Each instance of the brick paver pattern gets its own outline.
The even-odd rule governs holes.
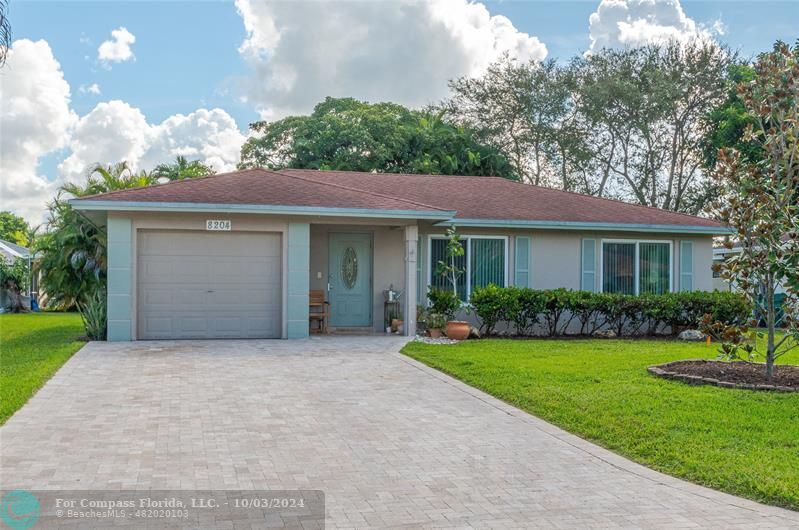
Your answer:
[[[404,340],[391,337],[320,337],[298,341],[214,341],[91,343],[82,349],[0,430],[0,487],[41,489],[321,489],[327,494],[327,528],[404,527],[581,528],[799,528],[799,513],[766,506],[684,482],[641,467],[397,353]]]

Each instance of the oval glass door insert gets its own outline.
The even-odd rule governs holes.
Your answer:
[[[342,262],[342,276],[344,285],[347,289],[351,289],[355,286],[357,279],[358,268],[356,251],[351,247],[347,247],[343,255]]]

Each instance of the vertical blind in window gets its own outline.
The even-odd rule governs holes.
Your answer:
[[[455,259],[455,266],[463,272],[458,277],[457,289],[459,297],[465,303],[468,299],[469,293],[477,287],[483,287],[492,283],[498,286],[506,286],[506,240],[493,238],[462,238],[461,243],[465,250],[464,256]],[[431,274],[431,287],[438,288],[451,289],[451,284],[447,279],[438,273],[438,265],[440,261],[447,261],[446,254],[447,239],[431,238],[430,243],[430,256],[425,259],[429,263]]]
[[[603,269],[602,271],[603,291],[611,293],[631,294],[635,294],[635,265],[636,243],[603,242]]]
[[[668,243],[649,243],[641,242],[639,245],[639,294],[663,294],[670,291],[670,248]]]
[[[478,287],[484,287],[492,283],[497,286],[501,287],[505,285],[505,240],[501,239],[472,239],[471,242],[471,275],[470,282],[472,291]]]
[[[438,262],[443,261],[449,265],[446,254],[447,239],[432,238],[430,247],[431,251],[429,261],[431,269],[431,287],[437,288],[450,289],[452,288],[451,284],[447,278],[438,273]],[[467,279],[466,272],[467,256],[465,254],[455,259],[455,266],[462,272],[457,279],[457,287],[459,298],[463,301],[467,301],[467,290],[466,283]],[[467,239],[461,239],[461,245],[465,248],[468,243]]]

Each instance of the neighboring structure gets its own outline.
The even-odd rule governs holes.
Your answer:
[[[402,295],[406,334],[415,332],[416,303],[424,303],[427,285],[444,285],[434,271],[444,252],[446,227],[456,225],[467,249],[460,265],[465,271],[460,294],[465,301],[474,287],[492,284],[632,293],[658,293],[681,290],[711,290],[712,237],[727,232],[714,220],[488,177],[381,174],[333,171],[253,169],[75,199],[70,203],[108,226],[108,340],[259,337],[301,338],[308,335],[308,290],[327,289],[330,303],[331,328],[383,329],[383,291],[393,285]]]
[[[742,249],[739,243],[735,243],[731,248],[721,247],[715,247],[713,250],[713,263],[715,264],[724,262],[731,257],[741,253]],[[737,289],[736,285],[725,280],[721,276],[718,272],[713,271],[713,289],[721,291],[733,291]],[[778,323],[782,318],[782,314],[781,307],[786,294],[783,284],[777,284],[775,292],[775,301],[777,309],[777,313]],[[787,241],[787,235],[782,239]]]
[[[25,247],[0,239],[0,258],[10,263],[14,262],[17,259],[23,259],[28,261],[29,270],[32,264],[32,253]],[[30,295],[34,294],[37,288],[35,275],[31,275],[31,285],[20,286],[24,294],[26,290],[28,295],[22,299],[29,309],[30,307]],[[10,304],[9,298],[4,288],[0,285],[0,311],[7,309]]]

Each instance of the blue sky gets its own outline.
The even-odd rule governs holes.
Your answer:
[[[175,113],[188,113],[199,107],[220,106],[233,116],[244,131],[249,122],[258,118],[251,105],[240,103],[235,96],[235,77],[247,75],[248,67],[237,51],[245,36],[245,30],[233,2],[114,2],[56,2],[11,0],[11,10],[15,38],[46,39],[51,45],[69,83],[73,88],[73,106],[80,116],[89,112],[99,100],[122,99],[141,109],[150,121],[160,121]],[[748,55],[768,49],[777,37],[790,42],[799,37],[799,6],[797,2],[722,1],[702,2],[682,1],[686,14],[698,22],[711,23],[720,19],[727,27],[726,33],[718,39]],[[539,37],[549,49],[549,57],[564,59],[589,49],[588,18],[596,9],[598,1],[502,1],[484,3],[491,13],[507,16],[520,31]],[[96,60],[97,45],[109,38],[109,31],[124,26],[136,36],[135,61],[105,70]],[[103,91],[101,96],[77,92],[75,88],[97,82]]]
[[[565,60],[592,47],[592,36],[600,42],[638,42],[672,30],[684,36],[707,34],[749,56],[769,48],[776,38],[792,42],[798,37],[799,9],[796,2],[701,2],[661,0],[647,7],[648,0],[624,0],[625,12],[603,10],[599,0],[570,2],[538,1],[490,1],[468,4],[463,0],[434,0],[442,9],[398,2],[262,3],[252,0],[233,2],[54,2],[10,0],[10,14],[14,39],[40,42],[13,52],[0,77],[5,100],[0,126],[8,139],[2,144],[4,162],[2,196],[30,219],[41,214],[43,201],[60,181],[79,179],[91,162],[115,162],[124,158],[142,170],[180,154],[212,162],[219,170],[232,168],[249,122],[262,118],[278,118],[291,113],[306,112],[325,95],[348,95],[371,100],[392,100],[412,106],[435,102],[446,96],[446,79],[476,73],[504,49],[524,59],[550,57]],[[101,60],[98,48],[120,27],[136,38],[130,46],[130,58],[116,62]],[[619,20],[641,23],[632,37],[617,31]],[[24,120],[23,110],[38,109],[36,120]],[[599,21],[589,29],[589,17],[598,12]],[[86,90],[95,83],[100,94]]]

